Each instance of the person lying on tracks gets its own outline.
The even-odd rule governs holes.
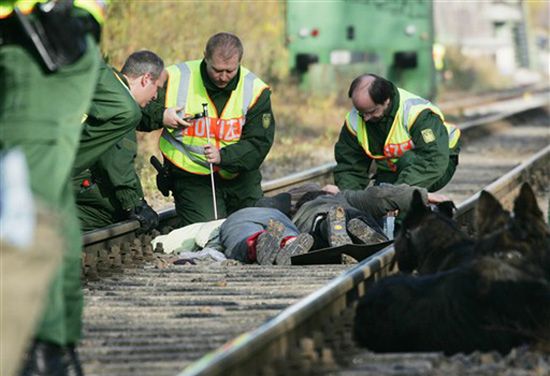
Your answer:
[[[302,254],[309,251],[313,244],[313,237],[306,233],[301,233],[292,222],[289,217],[277,209],[264,207],[251,207],[237,210],[225,219],[190,225],[174,230],[170,234],[157,237],[151,242],[154,248],[160,241],[165,251],[178,253],[182,251],[189,257],[188,251],[196,251],[201,249],[210,252],[214,259],[218,259],[216,251],[223,252],[228,259],[232,259],[245,263],[257,263],[263,265],[289,265],[291,256]]]
[[[430,193],[425,189],[402,184],[398,185],[384,184],[379,186],[372,186],[362,190],[347,190],[341,191],[334,185],[328,185],[317,189],[313,186],[297,200],[296,204],[291,209],[289,200],[285,209],[282,198],[286,193],[282,193],[271,198],[267,197],[260,200],[256,206],[264,206],[277,205],[281,211],[291,213],[294,224],[300,231],[310,233],[315,241],[313,249],[318,249],[352,243],[361,244],[375,244],[393,238],[393,233],[384,233],[382,229],[385,216],[396,216],[400,211],[403,215],[411,204],[412,195],[415,190],[419,191],[424,202],[432,204],[450,200],[446,195]]]
[[[354,242],[372,244],[388,240],[381,231],[376,218],[380,218],[388,212],[406,208],[409,204],[415,187],[386,185],[369,188],[363,191],[346,191],[339,193],[337,187],[328,185],[322,191],[314,186],[307,192],[302,194],[302,200],[295,205],[298,208],[291,208],[291,193],[284,192],[272,197],[266,197],[258,201],[255,207],[241,209],[230,215],[227,219],[186,226],[156,238],[152,241],[153,249],[162,241],[165,252],[196,251],[200,249],[208,249],[223,252],[227,258],[246,263],[273,264],[290,264],[290,257],[317,249]],[[420,188],[425,203],[449,200],[446,196],[430,193]],[[289,218],[295,210],[293,221]],[[335,240],[329,240],[334,236],[340,236]]]

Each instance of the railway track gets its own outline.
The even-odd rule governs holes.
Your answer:
[[[357,265],[322,265],[294,267],[222,264],[176,266],[160,264],[148,243],[150,236],[134,237],[135,223],[129,222],[85,235],[85,267],[95,259],[97,281],[88,280],[85,285],[84,340],[80,351],[86,375],[174,375],[186,368],[184,375],[213,374],[225,375],[258,374],[346,374],[341,365],[349,364],[349,356],[358,352],[351,340],[350,322],[354,298],[360,295],[372,280],[390,272],[389,262],[394,252],[390,246],[372,258]],[[466,139],[459,168],[451,184],[443,191],[460,204],[459,216],[466,227],[470,221],[476,192],[493,182],[491,190],[499,197],[511,197],[517,184],[529,179],[538,189],[541,207],[547,208],[550,158],[548,115],[538,108],[547,104],[547,96],[514,109],[520,113],[511,117],[512,102],[505,105],[503,111],[490,110],[489,126],[483,119],[461,125]],[[263,187],[270,192],[312,179],[323,179],[332,169],[327,165],[280,181],[270,182]],[[164,212],[161,217],[168,224],[171,218],[170,212]],[[221,349],[202,358],[205,353],[216,349]],[[504,175],[505,180],[493,183]]]

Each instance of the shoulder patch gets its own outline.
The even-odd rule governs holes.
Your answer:
[[[430,129],[425,129],[421,131],[422,137],[425,143],[430,143],[434,141],[435,141],[435,136],[432,130]]]
[[[271,123],[271,119],[272,117],[270,113],[265,113],[263,114],[262,115],[262,125],[264,129],[270,128],[269,127]]]

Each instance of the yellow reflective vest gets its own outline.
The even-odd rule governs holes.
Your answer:
[[[39,3],[43,3],[48,0],[18,0],[16,1],[0,1],[0,19],[8,17],[12,12],[15,6],[24,14],[29,14],[32,10],[35,4]]]
[[[74,0],[74,6],[85,10],[89,12],[97,22],[101,25],[105,22],[107,6],[109,2],[108,0]]]
[[[0,1],[0,19],[8,17],[12,12],[15,6],[24,14],[29,14],[37,3],[45,3],[50,0],[18,0],[16,1]],[[74,6],[84,9],[92,15],[100,25],[104,24],[106,8],[108,1],[104,0],[74,0]]]
[[[346,116],[346,126],[357,138],[359,143],[369,157],[376,160],[378,167],[383,170],[397,171],[396,163],[401,156],[406,152],[415,148],[415,146],[410,135],[410,130],[413,126],[419,114],[424,110],[428,109],[440,117],[447,130],[449,137],[449,149],[453,149],[457,144],[460,137],[460,130],[453,125],[445,122],[444,116],[440,109],[427,100],[417,96],[398,87],[399,95],[399,105],[392,125],[385,142],[382,155],[375,155],[370,151],[369,146],[367,128],[365,122],[356,109],[354,107]]]
[[[178,107],[183,107],[182,117],[192,116],[203,112],[203,103],[207,104],[208,117],[191,120],[191,126],[185,129],[163,129],[159,144],[160,149],[164,156],[174,165],[193,174],[205,175],[210,173],[209,165],[204,155],[204,146],[209,143],[220,149],[236,143],[240,140],[248,111],[256,102],[268,85],[247,69],[241,66],[239,80],[236,88],[230,97],[221,114],[218,114],[215,105],[208,95],[201,76],[200,68],[201,60],[195,60],[167,67],[168,76],[165,108]],[[239,175],[223,170],[218,166],[214,166],[214,170],[218,172],[222,178],[231,179]]]

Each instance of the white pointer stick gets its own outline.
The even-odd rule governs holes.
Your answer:
[[[209,163],[211,182],[212,193],[214,213],[215,220],[219,219],[218,218],[217,209],[216,194],[213,165],[212,163]],[[210,145],[210,120],[208,114],[207,104],[203,102],[202,107],[203,105],[203,114],[205,118],[206,124],[207,141]]]

